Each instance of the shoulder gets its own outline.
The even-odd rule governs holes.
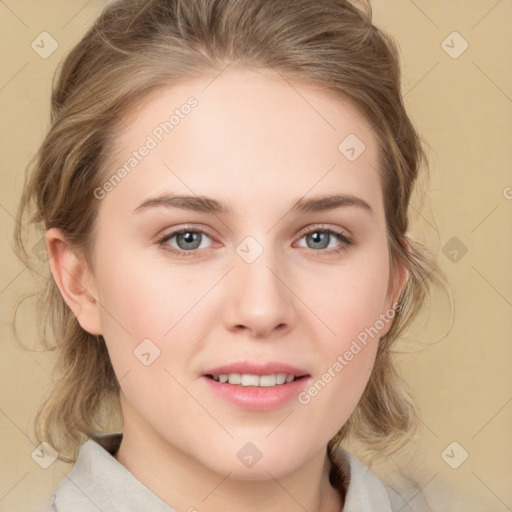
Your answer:
[[[344,474],[345,486],[345,504],[343,512],[359,512],[363,510],[370,512],[436,512],[443,510],[464,510],[464,512],[481,512],[484,510],[473,503],[464,500],[439,482],[428,482],[428,489],[423,489],[417,483],[398,472],[391,475],[384,475],[385,483],[367,466],[353,454],[338,446],[335,453],[335,463]]]
[[[395,470],[390,471],[388,466],[385,476],[386,487],[391,503],[392,511],[409,512],[439,512],[449,510],[453,512],[463,511],[468,512],[483,512],[488,509],[477,498],[465,494],[454,488],[446,481],[438,477],[439,472],[425,468],[421,470],[414,464],[409,467],[397,466]]]
[[[421,488],[416,484],[402,477],[393,478],[393,483],[388,488],[393,507],[393,510],[398,510],[412,512],[439,512],[449,510],[453,512],[463,511],[466,512],[486,512],[489,508],[475,496],[470,496],[453,488],[449,483],[438,478],[435,472],[431,477],[426,476]]]
[[[118,479],[119,474],[115,472],[117,462],[112,456],[121,440],[121,435],[117,433],[92,437],[81,446],[77,459],[72,470],[64,478],[57,487],[51,497],[49,508],[38,512],[77,511],[88,511],[99,506],[110,506],[111,504],[108,494],[111,478]]]
[[[341,472],[344,473],[344,478],[346,487],[345,492],[345,502],[343,512],[357,512],[363,510],[370,512],[394,512],[389,495],[388,490],[381,480],[360,460],[356,456],[339,446],[335,451],[333,461]],[[406,512],[405,508],[400,512]]]
[[[96,512],[100,511],[119,512],[176,512],[162,501],[121,464],[114,457],[122,439],[122,433],[110,433],[106,434],[95,435],[82,445],[74,467],[59,485],[53,495],[50,509],[43,512]]]

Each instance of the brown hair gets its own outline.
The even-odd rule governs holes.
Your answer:
[[[18,256],[29,265],[31,260],[21,233],[26,215],[43,231],[57,226],[90,263],[98,201],[93,192],[103,181],[116,131],[130,107],[150,92],[193,77],[220,72],[229,63],[261,69],[273,69],[294,82],[313,84],[352,102],[369,121],[378,140],[380,163],[391,262],[404,264],[410,275],[400,297],[400,308],[387,335],[380,341],[374,369],[361,399],[350,418],[329,444],[329,456],[340,441],[351,435],[363,441],[375,453],[391,453],[406,443],[418,425],[416,408],[393,364],[391,347],[406,325],[416,316],[427,295],[431,281],[443,278],[431,253],[407,236],[409,201],[421,164],[427,162],[425,151],[402,103],[398,49],[392,39],[371,23],[372,11],[368,1],[327,0],[123,0],[108,4],[89,31],[63,61],[53,86],[50,129],[30,164],[19,210],[15,239]],[[55,372],[58,377],[53,390],[38,412],[35,423],[37,443],[46,441],[60,452],[62,460],[75,460],[81,443],[92,434],[105,429],[112,418],[120,419],[119,386],[102,337],[84,331],[62,298],[47,268],[44,288],[40,293],[42,340],[44,348],[58,351]]]

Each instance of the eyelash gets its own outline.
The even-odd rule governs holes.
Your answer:
[[[310,249],[315,252],[322,253],[327,257],[336,256],[344,252],[354,243],[352,239],[347,236],[344,232],[338,231],[331,228],[327,228],[320,226],[315,226],[300,234],[299,240],[312,233],[319,232],[326,233],[338,239],[342,243],[336,248],[327,250],[323,249],[316,250]],[[166,243],[177,235],[178,235],[190,232],[197,233],[212,238],[207,232],[201,229],[192,227],[186,227],[173,231],[160,237],[156,242],[164,251],[169,252],[178,257],[185,258],[194,257],[200,249],[195,249],[188,251],[180,250]]]

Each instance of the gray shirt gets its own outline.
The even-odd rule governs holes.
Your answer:
[[[120,463],[114,457],[122,438],[122,433],[99,434],[88,440],[81,448],[73,469],[58,486],[52,496],[49,508],[43,512],[175,512],[173,508],[165,503],[142,483]],[[336,453],[336,460],[343,468],[349,479],[343,512],[391,512],[398,511],[405,512],[409,509],[398,502],[392,506],[392,491],[386,488],[376,475],[356,457],[340,447]]]

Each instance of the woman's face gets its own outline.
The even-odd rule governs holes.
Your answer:
[[[214,471],[245,479],[283,476],[321,451],[353,412],[372,371],[380,336],[392,326],[394,294],[388,293],[391,277],[376,140],[368,124],[350,104],[333,99],[316,89],[290,84],[274,73],[228,69],[216,77],[200,79],[155,92],[126,117],[112,154],[116,160],[102,186],[95,191],[99,207],[94,252],[94,295],[98,300],[99,324],[120,384],[126,433],[131,428]]]

